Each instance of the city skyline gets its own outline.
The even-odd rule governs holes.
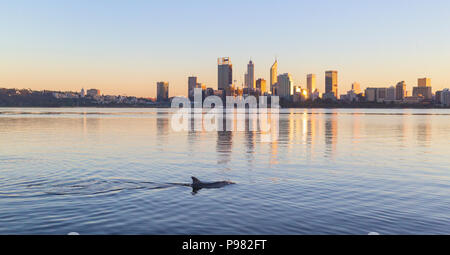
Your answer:
[[[186,96],[186,79],[192,75],[198,77],[206,87],[217,88],[217,68],[215,62],[218,56],[229,56],[233,62],[233,77],[239,87],[245,83],[244,78],[249,58],[255,63],[254,79],[264,78],[270,87],[269,68],[277,58],[279,73],[291,73],[295,86],[306,87],[306,74],[317,74],[316,86],[323,94],[325,82],[323,72],[327,70],[339,70],[339,91],[347,91],[356,80],[362,88],[395,86],[399,81],[406,81],[408,92],[417,84],[417,77],[430,77],[433,82],[433,92],[450,86],[447,61],[450,57],[450,35],[443,33],[450,24],[446,15],[450,5],[449,1],[407,1],[362,3],[358,1],[320,1],[313,3],[305,1],[288,1],[273,3],[266,1],[215,3],[201,1],[192,3],[178,2],[165,3],[130,2],[126,3],[99,1],[94,3],[86,1],[63,3],[56,1],[20,1],[3,3],[0,9],[0,27],[3,32],[0,44],[0,87],[77,91],[83,88],[98,88],[106,94],[118,94],[131,96],[156,97],[155,81],[165,80],[170,83],[170,96]],[[234,13],[227,18],[227,26],[223,28],[223,18],[217,12]],[[248,13],[258,13],[262,18],[255,22],[248,19]],[[202,14],[193,18],[185,13],[188,9]],[[286,33],[287,37],[274,36]]]

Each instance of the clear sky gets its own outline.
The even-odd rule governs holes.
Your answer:
[[[279,61],[279,73],[290,72],[296,85],[306,86],[306,73],[316,73],[319,91],[324,91],[324,71],[330,69],[339,71],[339,93],[349,89],[353,81],[359,81],[362,87],[395,85],[398,81],[406,80],[409,92],[417,83],[417,78],[426,76],[432,78],[433,90],[450,87],[450,0],[379,0],[257,1],[229,0],[225,1],[199,0],[188,1],[112,0],[15,0],[0,2],[0,87],[65,90],[79,91],[83,88],[99,88],[105,94],[117,94],[150,97],[156,96],[156,81],[165,80],[170,83],[170,96],[186,95],[188,75],[195,75],[209,87],[217,88],[217,58],[223,56],[231,57],[238,85],[242,84],[247,62],[251,58],[255,62],[256,78],[269,79],[269,69],[276,55]]]

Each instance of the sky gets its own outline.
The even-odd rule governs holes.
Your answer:
[[[239,86],[243,83],[246,65],[251,58],[255,64],[255,77],[269,80],[269,68],[277,57],[279,65],[279,73],[291,73],[296,86],[306,86],[306,75],[314,72],[317,76],[317,88],[324,92],[324,74],[326,70],[337,70],[339,74],[339,93],[344,94],[355,80],[361,83],[361,87],[387,87],[405,79],[409,92],[417,83],[417,78],[431,77],[434,90],[450,87],[450,0],[375,0],[259,1],[231,0],[224,1],[198,0],[184,1],[118,0],[0,0],[0,87],[77,91],[82,89],[98,88],[106,95],[123,95],[145,97],[156,97],[156,81],[168,81],[170,85],[170,96],[187,95],[187,77],[193,75],[209,87],[217,88],[217,57],[229,56],[233,64],[233,76]]]

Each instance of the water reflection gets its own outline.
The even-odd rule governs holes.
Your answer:
[[[168,135],[169,129],[169,114],[166,112],[157,112],[157,116],[156,127],[158,136],[165,137]]]
[[[314,146],[315,142],[316,126],[317,121],[318,121],[315,115],[310,114],[306,114],[306,117],[304,114],[303,119],[303,126],[306,128],[303,131],[304,135],[306,132],[306,136],[307,152],[307,158],[311,160],[314,156],[314,151],[315,147]],[[305,124],[306,121],[306,126]]]
[[[334,158],[335,154],[336,154],[337,140],[337,129],[338,125],[337,120],[337,116],[333,114],[325,117],[325,132],[324,136],[325,140],[325,149],[324,154],[325,158]]]
[[[218,131],[217,134],[216,149],[218,160],[218,164],[226,164],[231,161],[232,143],[233,136],[233,132],[231,131]],[[226,127],[227,123],[229,120],[225,115],[223,119],[222,118],[223,126],[224,127]]]
[[[170,129],[169,122],[169,116],[168,112],[158,111],[156,115],[156,131],[157,135],[156,137],[157,143],[157,147],[159,151],[164,151],[166,147],[168,139]]]
[[[255,147],[256,132],[252,131],[251,127],[257,125],[257,120],[253,118],[252,118],[245,122],[245,142],[246,146],[247,160],[250,165],[251,165],[254,159]]]
[[[424,147],[428,147],[430,146],[431,136],[431,121],[432,121],[430,117],[425,115],[419,117],[422,119],[417,126],[417,140],[419,145]]]

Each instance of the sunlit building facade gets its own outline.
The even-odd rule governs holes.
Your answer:
[[[336,71],[326,71],[325,76],[325,93],[328,94],[334,93],[334,96],[337,97],[338,95],[338,72]]]
[[[424,77],[426,78],[419,78],[418,81],[418,87],[431,87],[431,80],[432,79],[428,78]]]
[[[260,95],[264,95],[267,91],[266,84],[266,80],[261,78],[256,81],[256,89],[259,94]]]
[[[278,81],[278,63],[276,59],[275,61],[271,68],[270,69],[270,89],[272,94],[276,94],[275,92],[275,88],[274,88]]]
[[[316,89],[316,75],[314,74],[308,74],[307,77],[307,89],[308,97],[312,97],[311,96]]]
[[[292,77],[289,73],[285,73],[278,76],[277,86],[278,88],[278,96],[282,98],[289,99],[290,97],[293,93],[293,81]]]
[[[418,81],[418,86],[413,88],[413,97],[423,97],[423,99],[427,100],[431,100],[432,98],[432,94],[431,79],[429,78],[419,78]]]
[[[361,89],[360,84],[361,83],[355,82],[353,83],[352,84],[352,89],[355,94],[359,94],[361,93]]]

